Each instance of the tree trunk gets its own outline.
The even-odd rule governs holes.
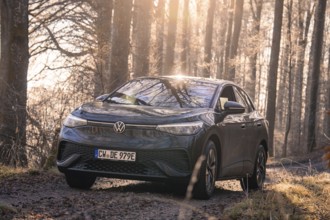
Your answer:
[[[235,6],[234,21],[234,28],[231,42],[230,49],[230,54],[229,58],[232,62],[236,57],[237,53],[238,45],[241,29],[241,28],[243,13],[244,0],[236,0]],[[233,63],[229,68],[229,75],[228,79],[233,81],[234,79],[235,81],[235,66]]]
[[[163,75],[163,50],[164,36],[164,32],[165,6],[165,0],[159,0],[158,3],[156,13],[157,18],[156,29],[156,45],[155,56],[154,56],[156,60],[156,71],[158,75]]]
[[[133,67],[134,77],[137,77],[149,75],[149,54],[150,36],[151,22],[152,12],[152,8],[153,0],[140,0],[135,2],[134,6],[136,13],[136,18],[134,28],[134,33],[133,56]]]
[[[281,86],[281,90],[280,88],[277,95],[276,106],[276,110],[277,108],[276,114],[275,129],[283,130],[284,126],[284,118],[286,114],[285,109],[286,103],[287,105],[287,100],[284,98],[287,97],[288,85],[287,69],[288,65],[288,59],[289,57],[287,45],[286,45],[285,49],[282,54],[282,59],[280,60],[280,64],[279,73],[277,77],[279,82],[277,83]]]
[[[193,76],[199,76],[199,71],[200,63],[199,59],[200,55],[200,47],[203,45],[200,45],[199,40],[201,35],[200,31],[201,27],[200,22],[195,22],[195,24],[193,27],[193,28],[195,35],[192,42],[193,42],[193,50],[191,58],[191,61],[193,69]],[[195,12],[197,17],[199,17],[202,13],[202,0],[196,0],[196,10]]]
[[[229,66],[230,50],[232,38],[233,19],[233,15],[234,7],[235,7],[234,0],[231,0],[230,7],[230,8],[228,11],[228,23],[227,28],[226,45],[225,51],[224,66],[224,71],[222,75],[223,75],[224,79],[228,80],[229,78]]]
[[[172,73],[174,65],[175,48],[176,38],[177,21],[178,13],[179,0],[170,0],[169,11],[169,17],[168,28],[166,44],[166,54],[164,68],[164,74],[167,75],[173,74]]]
[[[249,74],[248,74],[246,86],[247,91],[252,99],[255,100],[257,98],[255,94],[256,92],[256,78],[257,68],[258,52],[259,54],[258,46],[260,45],[256,45],[257,50],[254,50],[252,55],[250,58],[250,66],[251,70]],[[262,8],[263,4],[263,0],[256,0],[254,1],[250,0],[250,5],[252,13],[253,25],[252,31],[252,35],[255,39],[256,36],[259,42],[260,25]]]
[[[181,62],[181,71],[183,71],[183,73],[187,73],[187,68],[189,49],[189,37],[190,39],[188,27],[189,23],[189,1],[191,0],[186,0],[184,1],[183,18],[183,23],[182,30],[183,34],[182,39],[182,43]]]
[[[308,98],[310,104],[309,108],[308,121],[307,144],[307,149],[310,153],[315,146],[316,142],[315,138],[316,136],[315,134],[316,122],[317,102],[319,98],[318,93],[320,73],[320,66],[322,58],[322,52],[324,29],[325,18],[326,4],[327,1],[322,0],[318,0],[318,2],[315,13],[314,22],[314,27],[312,40],[310,69],[309,70],[311,77],[311,82],[307,82],[311,84],[311,90]]]
[[[281,35],[282,20],[283,8],[283,0],[276,0],[275,5],[274,19],[274,23],[272,41],[271,55],[269,67],[269,73],[267,83],[268,93],[267,100],[267,104],[266,117],[269,122],[269,152],[270,156],[274,156],[275,152],[274,151],[274,136],[275,118],[276,98],[277,78],[278,64],[280,51]]]
[[[212,56],[212,43],[214,16],[215,9],[216,5],[216,1],[214,0],[209,0],[209,6],[207,16],[206,31],[205,35],[204,48],[204,60],[203,67],[204,65],[203,72],[203,76],[209,78],[210,76],[210,68]]]
[[[27,166],[26,143],[26,113],[27,91],[27,74],[29,58],[28,37],[28,0],[1,0],[1,45],[0,78],[0,159],[1,163],[12,166]]]
[[[111,63],[111,83],[109,91],[114,89],[128,80],[128,58],[130,47],[130,29],[132,9],[132,0],[119,0],[121,1],[116,0],[114,6],[113,33],[112,40]]]
[[[288,84],[287,82],[288,89],[287,98],[283,98],[283,100],[287,100],[286,122],[285,132],[284,137],[283,152],[282,156],[285,157],[287,156],[288,146],[288,138],[291,131],[292,106],[293,81],[293,73],[292,75],[293,68],[292,59],[293,55],[292,50],[292,39],[291,35],[292,17],[293,0],[289,0],[287,4],[287,25],[285,53],[284,59],[286,64],[281,68],[285,67],[284,68],[284,74],[287,75],[288,80],[287,78]]]
[[[225,1],[220,9],[215,12],[215,17],[221,17],[220,29],[219,30],[217,36],[217,40],[218,48],[219,48],[216,54],[217,69],[216,74],[216,78],[220,79],[224,77],[223,75],[224,65],[225,48],[226,32],[227,31],[228,9],[227,1]]]
[[[289,143],[291,147],[292,153],[295,154],[301,152],[302,121],[303,119],[302,117],[303,99],[302,101],[303,88],[304,62],[306,47],[307,38],[309,30],[310,23],[311,17],[311,8],[303,5],[303,1],[298,1],[298,15],[299,13],[298,22],[298,41],[296,57],[296,67],[294,76],[294,85],[293,100],[294,104],[292,107],[293,111],[292,112],[292,119],[291,124],[292,131],[290,137],[290,141]],[[304,6],[304,9],[302,7]]]
[[[95,2],[95,9],[97,13],[97,17],[95,22],[95,26],[98,46],[97,57],[96,73],[95,82],[94,96],[98,96],[105,93],[109,91],[111,83],[110,71],[111,39],[111,30],[112,18],[113,0],[99,0]]]
[[[326,122],[327,120],[326,134],[329,138],[330,136],[330,49],[329,47],[328,58],[328,67],[327,72],[328,76],[327,83],[327,107],[326,112],[327,110],[326,118],[327,118]]]

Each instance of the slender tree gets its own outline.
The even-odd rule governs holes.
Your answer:
[[[224,73],[222,74],[224,78],[225,79],[229,79],[229,67],[230,51],[230,47],[232,39],[233,18],[234,17],[233,13],[235,5],[234,2],[235,2],[234,0],[230,0],[230,7],[228,10],[228,23],[227,27],[226,44],[225,52],[224,65]]]
[[[312,151],[316,144],[315,136],[316,120],[317,104],[317,100],[319,99],[318,95],[320,72],[320,68],[322,57],[323,41],[324,29],[325,17],[326,5],[327,1],[322,0],[318,0],[314,17],[314,25],[312,41],[310,66],[309,73],[311,76],[311,90],[309,96],[308,95],[310,105],[309,107],[308,122],[307,145],[307,149],[309,152]]]
[[[128,80],[128,58],[130,47],[130,29],[132,9],[132,0],[116,0],[114,5],[113,32],[112,40],[111,63],[111,81],[110,90],[114,89],[123,83]]]
[[[250,65],[251,71],[249,71],[246,81],[247,81],[246,86],[246,88],[249,94],[254,101],[257,98],[255,94],[256,94],[256,87],[257,63],[259,50],[259,46],[257,45],[256,45],[251,56],[250,57]],[[263,0],[250,0],[250,5],[253,23],[252,31],[252,35],[253,39],[256,39],[256,42],[260,42],[260,36],[259,38],[260,29],[261,15],[263,4]]]
[[[221,17],[221,21],[215,21],[220,23],[216,23],[216,27],[219,27],[219,30],[215,33],[218,33],[216,35],[218,50],[216,51],[215,60],[217,65],[216,78],[221,79],[219,78],[223,78],[224,63],[225,55],[225,51],[226,45],[225,47],[226,35],[227,27],[228,21],[227,23],[228,17],[228,5],[227,0],[225,0],[222,4],[218,4],[218,8],[220,8],[220,10],[216,10],[215,15],[216,18]]]
[[[269,122],[269,152],[270,156],[274,156],[274,150],[273,146],[274,138],[275,118],[276,100],[276,96],[277,78],[278,64],[280,51],[281,35],[282,22],[283,8],[283,4],[284,6],[283,0],[276,0],[275,3],[274,21],[271,54],[269,67],[269,71],[267,83],[268,92],[267,101],[267,106],[266,117]]]
[[[155,56],[154,56],[156,60],[156,72],[160,75],[162,75],[163,67],[163,49],[164,45],[163,44],[164,40],[164,36],[165,12],[165,0],[159,0],[158,3],[156,11],[156,43]]]
[[[97,1],[93,1],[95,5],[95,10],[97,13],[97,17],[95,23],[97,42],[98,47],[97,54],[96,74],[95,85],[95,96],[97,96],[108,91],[109,91],[111,83],[110,70],[110,65],[111,31],[112,18],[113,0],[99,0]]]
[[[192,37],[191,44],[192,49],[191,58],[191,65],[193,70],[192,73],[193,76],[198,76],[199,74],[199,65],[200,49],[201,45],[200,44],[201,28],[201,26],[200,22],[196,22],[195,20],[194,25],[192,25],[192,33],[193,31]],[[202,6],[203,5],[202,0],[197,0],[195,1],[196,5],[196,9],[195,13],[197,18],[201,16],[202,16],[203,13]]]
[[[329,47],[328,54],[328,67],[327,72],[328,76],[327,83],[328,81],[327,86],[327,111],[326,109],[327,113],[327,121],[326,119],[327,123],[327,128],[326,133],[327,131],[327,136],[330,137],[330,49]]]
[[[212,43],[214,16],[216,5],[216,0],[209,0],[209,6],[207,16],[206,31],[204,45],[204,63],[203,76],[206,77],[210,77],[210,68],[212,56]]]
[[[175,48],[176,40],[177,21],[178,13],[179,0],[170,0],[169,11],[169,16],[168,27],[166,43],[166,54],[164,68],[164,74],[168,75],[172,73],[174,65]]]
[[[188,27],[189,23],[189,4],[190,0],[184,0],[183,18],[182,27],[182,34],[183,34],[182,38],[182,42],[181,61],[181,69],[185,74],[187,71],[188,60],[189,48],[189,37],[190,39]]]
[[[231,43],[230,46],[230,51],[229,58],[230,60],[234,60],[237,54],[237,52],[241,28],[243,13],[244,0],[236,0],[235,4],[234,21],[234,26]],[[230,65],[229,72],[229,80],[234,80],[235,78],[235,65]]]
[[[292,16],[293,0],[288,0],[286,8],[287,10],[287,22],[286,39],[285,54],[284,58],[285,62],[284,69],[284,74],[287,75],[288,81],[287,85],[288,87],[287,105],[286,124],[283,148],[283,153],[281,154],[285,157],[287,156],[288,146],[288,138],[291,131],[292,109],[292,103],[293,99],[292,95],[293,91],[293,65],[292,58],[293,60],[292,47]]]
[[[306,1],[298,1],[298,19],[297,23],[298,33],[298,38],[296,48],[296,66],[294,76],[294,85],[293,100],[294,104],[292,107],[292,119],[291,124],[292,130],[290,139],[289,143],[291,147],[291,152],[296,153],[301,152],[302,123],[303,95],[303,88],[304,64],[306,47],[312,13],[314,6],[314,2],[311,7],[309,7],[311,3],[307,4],[306,5]]]
[[[0,158],[1,163],[13,166],[27,166],[26,145],[26,113],[27,91],[27,73],[29,60],[28,39],[28,0],[1,0],[1,44],[0,77]]]
[[[136,18],[135,20],[136,24],[134,25],[133,54],[133,67],[134,77],[144,76],[149,74],[149,53],[150,37],[150,33],[152,13],[152,9],[153,1],[151,0],[138,0],[140,1],[135,1],[134,10],[136,14]]]

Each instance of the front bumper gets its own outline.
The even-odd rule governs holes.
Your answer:
[[[57,163],[58,169],[62,172],[66,172],[75,171],[91,173],[97,176],[111,177],[114,178],[135,179],[148,180],[182,178],[189,178],[192,171],[192,164],[191,157],[195,136],[176,136],[168,134],[152,129],[141,129],[137,130],[128,128],[125,135],[112,133],[112,129],[106,128],[98,128],[86,126],[87,127],[73,128],[62,127],[58,149]],[[101,149],[109,149],[123,151],[132,151],[136,152],[136,162],[124,161],[115,161],[103,159],[97,159],[94,152],[96,148]]]
[[[136,150],[136,161],[132,162],[120,161],[102,160],[94,158],[94,151],[95,147],[72,143],[64,141],[60,143],[58,155],[57,166],[61,172],[74,171],[79,171],[93,173],[98,176],[138,179],[149,179],[184,178],[189,177],[191,173],[190,168],[190,160],[188,154],[184,149],[162,150]]]

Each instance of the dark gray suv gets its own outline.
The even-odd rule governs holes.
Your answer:
[[[104,95],[94,102],[84,104],[72,112],[65,120],[61,129],[57,160],[58,169],[65,174],[67,182],[71,187],[80,188],[90,188],[98,176],[113,178],[118,178],[157,181],[172,181],[188,184],[192,176],[193,171],[197,166],[197,180],[194,185],[193,192],[195,197],[206,199],[212,195],[217,180],[235,179],[240,180],[243,188],[260,189],[263,185],[266,173],[266,164],[268,148],[268,123],[256,110],[250,98],[240,87],[228,81],[201,78],[168,76],[170,77],[147,77],[135,79],[126,83],[108,95]]]

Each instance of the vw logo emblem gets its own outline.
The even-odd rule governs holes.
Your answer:
[[[115,123],[113,128],[116,133],[123,133],[125,130],[125,124],[121,121],[119,121]]]

